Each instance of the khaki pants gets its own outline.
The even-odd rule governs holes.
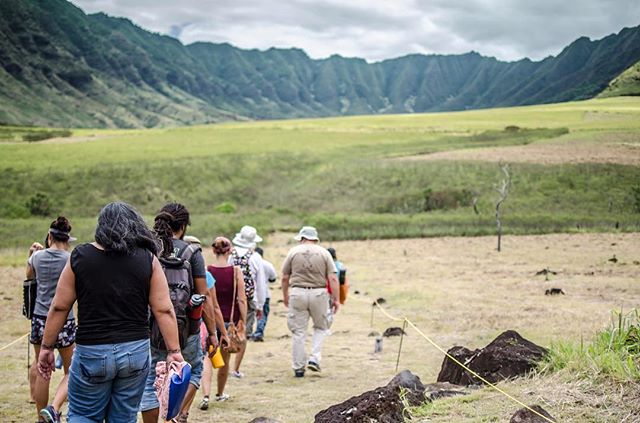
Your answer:
[[[290,289],[289,298],[288,322],[288,327],[292,333],[292,365],[293,369],[304,369],[307,363],[305,348],[309,317],[313,320],[313,329],[312,352],[309,359],[319,364],[321,359],[321,352],[324,339],[331,325],[331,315],[329,307],[329,295],[325,287],[313,289],[297,288],[295,287]]]

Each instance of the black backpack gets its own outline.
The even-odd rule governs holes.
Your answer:
[[[188,244],[174,256],[167,258],[163,257],[159,258],[168,283],[171,301],[173,305],[177,321],[179,342],[181,349],[185,347],[188,336],[197,332],[198,327],[190,322],[188,315],[189,303],[191,297],[195,290],[191,269],[190,260],[195,253],[202,250],[198,245]],[[155,348],[162,350],[167,350],[165,343],[155,318],[151,314],[150,323],[151,327],[150,340],[150,344]]]

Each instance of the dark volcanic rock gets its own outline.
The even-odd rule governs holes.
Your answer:
[[[406,336],[406,332],[404,332],[402,328],[398,327],[390,327],[385,330],[383,334],[384,337],[399,336],[403,335],[404,333]]]
[[[403,413],[404,405],[400,398],[400,391],[404,388],[406,401],[413,406],[421,404],[425,401],[424,391],[425,387],[417,376],[406,370],[394,377],[387,385],[351,398],[343,403],[332,406],[318,413],[315,417],[315,423],[337,423],[341,422],[358,423],[392,423],[404,421]]]
[[[509,423],[549,423],[549,421],[544,419],[538,415],[534,413],[528,409],[522,408],[515,413],[510,419]],[[529,406],[539,413],[551,420],[555,422],[556,420],[545,410],[541,407],[537,405]]]
[[[517,332],[509,330],[503,333],[483,349],[471,351],[463,347],[453,347],[448,352],[455,358],[491,383],[523,375],[533,368],[546,354],[547,350],[521,337]],[[437,382],[448,382],[458,385],[482,384],[480,380],[459,366],[447,357],[445,357],[441,370],[438,376]]]

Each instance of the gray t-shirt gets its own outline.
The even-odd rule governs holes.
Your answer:
[[[56,290],[60,275],[70,255],[68,251],[52,249],[36,251],[29,259],[29,263],[34,270],[37,282],[37,289],[36,302],[34,314],[46,317]],[[72,309],[68,314],[68,319],[74,318]]]

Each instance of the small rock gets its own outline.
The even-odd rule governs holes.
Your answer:
[[[284,339],[289,339],[290,337],[290,335],[289,334],[285,334],[283,335],[278,337],[277,339],[281,340]]]
[[[281,299],[277,300],[277,302],[278,304],[283,303],[285,302]]]
[[[535,275],[537,276],[541,275],[545,275],[545,276],[550,274],[554,275],[558,274],[556,273],[558,272],[550,270],[548,267],[536,272]]]
[[[560,294],[565,295],[564,291],[560,288],[552,288],[545,290],[545,295],[558,295]]]
[[[12,301],[13,299],[13,298],[8,296],[4,296],[3,299],[8,301]]]
[[[510,419],[509,423],[548,423],[548,420],[544,419],[530,410],[526,408],[522,408],[515,413]],[[542,415],[555,422],[556,421],[548,412],[538,405],[534,405],[529,407]]]
[[[275,380],[271,379],[268,379],[264,382],[272,384],[273,383],[275,383]]]
[[[405,333],[402,328],[398,327],[390,327],[385,330],[383,334],[384,337],[399,336],[404,335],[402,334],[406,335],[406,331]]]
[[[266,417],[259,417],[250,421],[249,423],[281,423],[279,422],[281,421]]]
[[[360,291],[359,290],[355,290],[353,293],[355,294],[353,295],[359,295],[360,293]]]
[[[373,305],[379,304],[383,304],[386,303],[386,299],[382,298],[384,297],[380,297],[376,299],[373,303]]]
[[[467,395],[469,394],[466,389],[456,385],[451,384],[447,382],[443,382],[441,383],[436,383],[425,385],[425,395],[426,399],[433,401],[433,400],[445,398],[454,396]]]
[[[380,333],[376,331],[373,331],[368,334],[368,337],[375,337],[380,336]]]

